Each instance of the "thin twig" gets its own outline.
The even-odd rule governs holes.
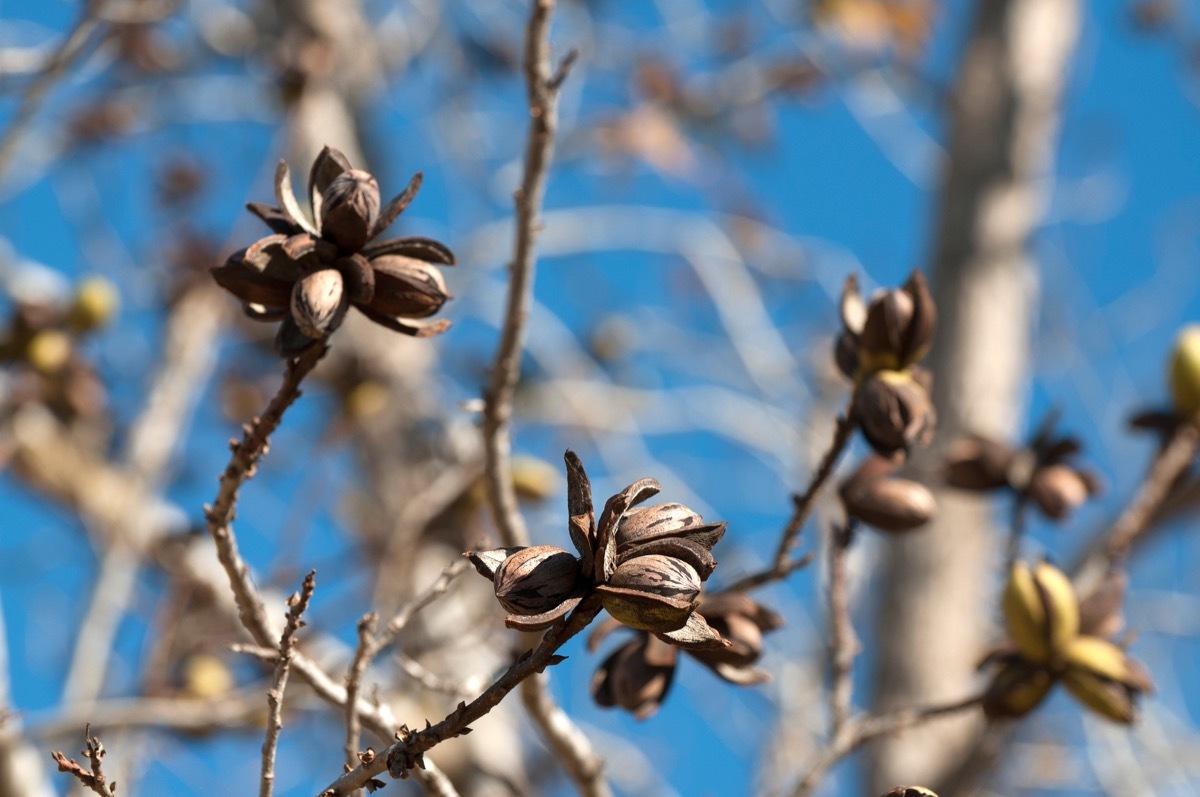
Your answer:
[[[358,757],[361,731],[358,695],[362,676],[377,654],[393,642],[416,614],[446,592],[454,578],[466,569],[468,562],[464,559],[459,559],[447,566],[435,582],[400,609],[384,629],[376,634],[377,617],[374,612],[364,616],[358,623],[358,636],[359,640],[351,667],[347,674],[345,707],[347,731],[345,750],[348,765],[353,766],[359,761]]]
[[[794,509],[782,533],[773,564],[764,570],[745,576],[724,587],[721,592],[726,593],[743,591],[785,578],[793,571],[808,564],[809,557],[792,558],[792,551],[814,506],[821,489],[832,475],[841,456],[847,447],[857,426],[857,420],[849,407],[837,419],[833,438],[811,481],[803,494],[794,497]]]
[[[900,709],[882,714],[862,717],[856,721],[854,734],[857,746],[882,736],[901,732],[929,721],[977,707],[982,703],[985,694],[979,693],[957,701],[935,705]]]
[[[491,510],[502,540],[507,546],[528,545],[528,531],[518,509],[511,474],[511,428],[512,402],[519,376],[519,369],[532,297],[536,265],[536,243],[540,228],[540,216],[549,165],[552,157],[558,120],[557,111],[558,88],[565,76],[571,59],[564,61],[559,74],[551,74],[548,31],[555,0],[534,0],[526,34],[524,60],[530,120],[522,182],[514,197],[516,226],[505,317],[487,389],[482,420],[487,459],[486,482]]]
[[[740,578],[721,589],[717,594],[739,592],[744,592],[775,581],[782,580],[795,571],[807,567],[815,558],[813,554],[809,552],[790,560],[782,567],[776,565]]]
[[[98,738],[91,735],[89,724],[85,728],[85,737],[86,747],[82,754],[90,761],[90,773],[73,759],[68,760],[62,752],[56,751],[50,753],[58,765],[58,771],[70,773],[86,787],[102,797],[116,797],[116,781],[109,782],[102,770],[102,761],[106,753],[104,746]]]
[[[977,694],[967,698],[945,704],[896,710],[885,714],[863,716],[848,722],[827,744],[820,749],[793,792],[791,797],[809,797],[834,765],[869,741],[915,727],[941,717],[958,713],[975,707],[983,701],[983,694]]]
[[[318,697],[335,706],[342,707],[346,702],[346,688],[302,652],[296,651],[293,655],[291,670],[302,677]],[[358,701],[358,710],[364,726],[383,739],[391,739],[396,723],[390,712],[377,705],[373,705],[360,697]],[[247,644],[234,644],[229,647],[232,651],[252,656],[266,662],[276,662],[279,652],[277,648]]]
[[[784,568],[790,560],[790,554],[814,505],[821,489],[833,473],[838,461],[848,444],[857,425],[857,421],[851,409],[847,408],[837,419],[833,439],[805,493],[797,499],[793,515],[781,536],[775,559],[775,568]]]
[[[288,601],[287,619],[281,637],[271,685],[267,692],[268,710],[267,730],[262,750],[262,761],[259,797],[271,797],[275,778],[275,761],[279,735],[282,728],[282,707],[290,666],[295,650],[295,632],[304,625],[302,618],[315,589],[315,569],[305,577],[300,592],[293,595]]]
[[[830,663],[832,678],[830,694],[831,736],[837,738],[850,718],[852,709],[853,675],[853,663],[859,647],[852,621],[850,604],[847,565],[847,555],[853,539],[854,529],[852,522],[844,527],[833,527],[829,547],[828,601],[830,644]]]
[[[1125,510],[1109,530],[1105,547],[1105,554],[1111,566],[1119,565],[1126,557],[1133,545],[1149,526],[1150,520],[1182,473],[1193,462],[1200,447],[1200,432],[1194,424],[1185,423],[1178,426],[1166,445],[1160,450],[1138,492]]]
[[[361,738],[361,724],[356,707],[362,677],[370,661],[377,622],[377,616],[373,611],[360,618],[357,626],[358,642],[353,660],[346,677],[346,737],[344,749],[347,763],[352,767],[357,763]]]
[[[423,754],[447,739],[470,732],[470,725],[491,711],[510,692],[526,679],[561,660],[555,653],[561,646],[590,623],[601,607],[597,598],[593,596],[583,602],[564,619],[558,621],[547,630],[537,648],[522,656],[471,703],[462,703],[440,722],[419,731],[400,730],[398,741],[371,761],[340,777],[319,793],[323,797],[343,797],[364,786],[366,782],[386,769],[396,778],[407,777],[415,767],[424,766]]]
[[[348,702],[345,688],[302,652],[295,651],[290,669],[303,679],[319,698],[335,706],[342,707]],[[357,710],[364,726],[384,742],[393,739],[397,723],[386,706],[370,703],[360,697],[357,702]],[[425,761],[425,769],[413,773],[427,793],[439,797],[457,797],[457,793],[447,777],[430,761]],[[254,656],[264,661],[274,662],[279,655],[277,649],[269,646],[234,644],[231,648],[235,651]]]
[[[270,401],[264,413],[245,426],[242,440],[231,442],[232,456],[221,476],[218,493],[212,505],[205,507],[207,526],[216,546],[219,560],[226,572],[237,604],[241,623],[260,645],[273,646],[278,635],[265,612],[260,596],[250,577],[249,568],[240,555],[231,524],[234,517],[238,492],[243,482],[254,475],[258,461],[267,452],[270,436],[281,422],[284,412],[301,396],[300,385],[328,350],[322,342],[312,346],[297,359],[288,362],[283,381],[277,393]]]

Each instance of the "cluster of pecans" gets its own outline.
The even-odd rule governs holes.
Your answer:
[[[577,455],[568,450],[565,455],[568,484],[569,533],[578,556],[553,545],[474,551],[467,554],[479,573],[493,581],[497,599],[510,613],[505,622],[510,627],[528,631],[544,629],[564,616],[592,592],[598,594],[604,608],[614,619],[631,628],[652,633],[668,644],[695,650],[711,650],[729,645],[696,611],[703,585],[716,566],[710,550],[724,534],[726,523],[704,523],[700,516],[678,502],[635,508],[660,490],[658,482],[649,478],[637,481],[607,500],[598,522],[595,517],[589,480]]]
[[[937,418],[930,398],[931,374],[919,364],[930,346],[936,321],[936,309],[921,272],[914,272],[904,286],[879,292],[865,303],[853,276],[846,281],[841,302],[842,330],[836,342],[835,357],[840,370],[855,383],[851,410],[853,417],[874,452],[841,486],[840,495],[848,517],[887,532],[906,532],[920,527],[936,513],[935,497],[923,484],[896,475],[912,446],[926,444],[932,436]],[[971,435],[950,445],[943,468],[944,481],[951,486],[974,491],[1010,489],[1022,500],[1034,504],[1050,519],[1060,520],[1102,488],[1094,473],[1071,462],[1081,448],[1076,438],[1055,436],[1047,423],[1029,444],[1019,448],[983,435]],[[1186,355],[1175,354],[1175,394],[1188,396],[1190,388],[1177,374],[1188,372]],[[1200,366],[1200,328],[1196,334],[1196,362]],[[1200,408],[1200,380],[1196,380],[1196,404]]]
[[[1136,699],[1154,688],[1147,671],[1112,639],[1122,628],[1121,608],[1126,579],[1117,571],[1081,602],[1069,578],[1046,561],[1032,566],[1019,561],[1014,564],[1003,596],[1003,609],[1011,643],[989,656],[989,661],[998,665],[982,705],[988,717],[1021,717],[1035,708],[1050,692],[1055,683],[1061,682],[1068,692],[1088,708],[1116,722],[1130,723],[1135,719]]]
[[[569,450],[565,456],[568,485],[569,536],[577,553],[547,545],[467,552],[478,573],[492,580],[497,601],[510,613],[505,624],[520,630],[542,630],[557,621],[593,594],[612,618],[595,629],[588,644],[594,651],[611,632],[623,625],[636,633],[599,666],[591,690],[598,705],[622,707],[642,719],[654,713],[667,695],[681,649],[727,681],[743,685],[763,682],[768,675],[753,666],[762,654],[762,633],[781,627],[781,617],[742,594],[701,595],[704,584],[716,566],[711,550],[724,534],[726,523],[705,523],[699,515],[677,502],[638,507],[661,489],[654,479],[641,479],[608,500],[597,522],[588,477],[578,457]]]
[[[835,360],[841,372],[855,384],[850,413],[864,438],[874,451],[842,486],[839,493],[848,517],[887,532],[905,532],[922,526],[937,512],[933,494],[922,484],[895,475],[912,447],[930,442],[937,418],[930,395],[932,376],[920,363],[931,346],[938,313],[923,275],[915,270],[903,286],[877,292],[868,302],[861,296],[855,275],[845,281],[840,306],[843,327],[835,344]]]
[[[710,551],[725,531],[725,523],[704,523],[698,514],[678,503],[637,507],[661,488],[654,479],[642,479],[608,500],[597,522],[588,478],[576,454],[566,452],[571,536],[577,555],[550,545],[468,552],[477,572],[493,581],[498,602],[510,613],[505,624],[518,630],[539,631],[562,619],[587,596],[595,595],[616,623],[639,632],[633,644],[641,653],[652,649],[651,661],[673,671],[675,650],[684,649],[731,683],[758,683],[766,676],[752,666],[762,652],[761,633],[780,626],[780,617],[743,596],[709,596],[704,604],[710,619],[698,613],[703,585],[717,564]],[[254,203],[247,205],[274,233],[237,252],[211,271],[218,284],[237,297],[252,320],[281,321],[275,347],[282,356],[295,357],[336,330],[351,305],[378,324],[420,338],[447,329],[448,321],[422,321],[437,312],[450,296],[438,267],[456,262],[448,247],[430,239],[409,237],[373,242],[411,202],[420,185],[420,174],[382,210],[378,185],[369,173],[353,168],[340,152],[326,147],[309,170],[310,215],[304,212],[292,192],[288,166],[282,161],[276,174],[276,206]],[[640,714],[664,698],[669,675],[649,701],[631,695],[647,693],[643,675],[625,646],[601,666],[593,692],[602,704],[623,706]],[[612,629],[594,636],[594,644]]]
[[[888,532],[905,532],[922,526],[937,511],[934,496],[923,484],[896,475],[912,446],[926,444],[932,435],[936,417],[930,398],[931,376],[919,364],[930,346],[937,314],[923,277],[916,271],[903,287],[879,292],[865,303],[852,276],[846,281],[841,304],[843,328],[834,350],[839,369],[855,383],[850,413],[873,452],[842,484],[839,493],[849,518]],[[1132,722],[1137,696],[1153,689],[1146,671],[1110,638],[1119,631],[1124,579],[1114,573],[1103,586],[1081,603],[1067,577],[1044,561],[1034,567],[1015,563],[1002,601],[1012,642],[988,657],[998,667],[983,703],[987,716],[1016,717],[1033,710],[1059,681],[1087,707],[1118,722]],[[1081,447],[1077,439],[1056,435],[1048,421],[1029,444],[1017,448],[979,434],[952,443],[943,466],[943,479],[951,486],[978,491],[1008,489],[1052,519],[1060,520],[1101,489],[1095,474],[1073,462]],[[1172,389],[1175,405],[1168,421],[1173,425],[1200,416],[1200,327],[1185,331],[1172,357]]]
[[[450,327],[448,320],[426,321],[451,297],[438,267],[455,264],[453,253],[439,241],[411,236],[371,242],[392,224],[413,200],[421,184],[421,174],[414,176],[406,189],[381,208],[379,185],[369,172],[353,168],[343,154],[327,146],[314,161],[309,178],[310,216],[304,212],[293,193],[288,165],[281,161],[275,177],[277,207],[252,202],[246,207],[268,225],[273,233],[230,256],[223,265],[212,269],[215,280],[243,303],[247,316],[260,321],[282,321],[276,339],[276,350],[283,356],[293,358],[340,326],[351,304],[377,324],[409,335],[423,337],[437,334]]]

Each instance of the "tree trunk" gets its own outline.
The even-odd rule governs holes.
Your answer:
[[[1029,243],[1047,202],[1063,84],[1078,32],[1080,9],[1078,0],[985,0],[977,5],[974,27],[964,55],[952,101],[950,143],[938,213],[933,265],[934,291],[941,318],[929,363],[936,376],[934,396],[940,425],[937,443],[914,463],[924,476],[935,478],[943,447],[966,431],[976,431],[1011,440],[1020,430],[1020,410],[1027,376],[1030,330],[1035,315],[1037,279]],[[886,560],[878,612],[877,709],[963,698],[977,688],[976,665],[994,633],[998,555],[1004,532],[996,527],[987,500],[943,490],[938,493],[939,515],[929,528],[891,544]],[[973,747],[983,724],[978,714],[948,719],[879,743],[872,749],[871,795],[901,783],[919,783],[934,788]]]

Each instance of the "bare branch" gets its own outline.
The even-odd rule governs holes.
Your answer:
[[[502,540],[506,546],[528,545],[528,531],[518,510],[511,475],[511,428],[512,400],[519,377],[519,368],[532,296],[536,266],[536,243],[540,228],[540,214],[557,128],[557,102],[559,85],[566,76],[567,60],[560,75],[552,75],[548,39],[549,24],[555,0],[534,0],[526,33],[524,62],[530,121],[522,183],[515,195],[516,230],[504,324],[494,360],[483,413],[483,429],[487,458],[486,480],[490,506]]]
[[[77,706],[66,706],[50,720],[31,722],[27,730],[28,737],[39,739],[50,739],[61,736],[85,722],[87,716],[95,716],[97,720],[91,724],[101,730],[119,730],[145,728],[176,730],[184,732],[201,732],[217,728],[242,727],[261,718],[261,690],[246,689],[220,698],[200,701],[189,696],[156,698],[144,697],[107,699]],[[272,658],[278,651],[271,651]]]
[[[866,743],[880,737],[892,735],[938,718],[963,712],[978,706],[983,700],[983,694],[977,694],[967,698],[943,704],[899,710],[879,715],[868,715],[849,722],[818,753],[793,792],[791,797],[810,797],[833,765]]]
[[[235,511],[237,495],[243,482],[254,475],[259,459],[267,452],[270,436],[278,426],[286,410],[300,395],[300,384],[329,349],[320,343],[312,346],[297,359],[289,361],[282,384],[262,415],[244,427],[243,440],[231,442],[232,456],[221,476],[218,494],[212,505],[205,508],[207,526],[216,546],[218,557],[227,575],[238,606],[239,617],[244,627],[260,645],[270,646],[275,644],[276,633],[264,610],[262,601],[250,577],[249,568],[240,555],[231,524]]]
[[[1171,489],[1195,458],[1200,447],[1200,430],[1190,422],[1178,427],[1166,445],[1159,451],[1137,493],[1109,531],[1107,535],[1104,552],[1110,566],[1119,564],[1127,557],[1132,547],[1149,526],[1150,522]]]
[[[569,716],[550,696],[548,681],[546,674],[536,674],[521,685],[521,697],[528,712],[537,724],[545,740],[565,767],[581,794],[587,797],[608,797],[612,793],[603,775],[603,759],[594,752],[590,741]]]
[[[231,443],[232,457],[221,477],[217,498],[206,510],[207,526],[216,546],[219,559],[229,579],[242,624],[261,647],[273,647],[271,624],[250,575],[248,566],[240,556],[231,525],[238,491],[242,483],[254,474],[258,461],[267,451],[270,436],[278,426],[286,410],[300,395],[300,384],[329,349],[323,344],[316,344],[304,352],[298,359],[289,361],[282,384],[262,415],[246,426],[242,440]],[[291,667],[323,698],[339,706],[346,705],[348,695],[316,663],[300,654],[294,652]],[[437,794],[449,795],[455,792],[443,775],[431,766],[421,779],[427,790]],[[389,736],[391,723],[385,721],[372,706],[357,701],[357,711],[364,716],[371,714],[371,729],[385,739]]]
[[[791,553],[814,506],[821,489],[832,475],[840,458],[850,441],[857,426],[857,421],[853,416],[852,409],[848,408],[838,417],[832,441],[810,483],[803,494],[795,497],[793,512],[782,533],[773,565],[763,571],[745,576],[723,588],[721,592],[733,592],[742,591],[784,578],[795,570],[806,565],[810,557],[792,558]]]
[[[547,630],[537,648],[523,655],[477,698],[469,703],[462,703],[442,721],[419,731],[409,731],[403,727],[398,734],[399,740],[369,763],[364,763],[339,778],[319,793],[323,797],[343,797],[364,786],[367,781],[387,769],[394,778],[405,778],[416,768],[425,767],[424,753],[447,739],[470,732],[470,725],[488,713],[523,681],[561,660],[555,651],[586,626],[600,610],[599,599],[594,595],[582,603],[564,619],[558,621]]]
[[[360,619],[357,626],[358,642],[353,660],[346,677],[346,738],[344,750],[347,764],[354,766],[358,759],[361,731],[361,724],[357,710],[357,700],[363,674],[370,662],[372,652],[375,648],[373,644],[377,621],[377,616],[373,612],[365,615]]]
[[[1157,453],[1137,490],[1120,514],[1105,531],[1095,536],[1087,545],[1070,572],[1080,594],[1086,594],[1108,570],[1122,566],[1138,544],[1145,542],[1149,532],[1170,516],[1172,499],[1179,496],[1181,479],[1200,451],[1200,429],[1191,423],[1183,423],[1176,427]]]
[[[62,752],[56,751],[50,753],[58,765],[59,771],[71,774],[84,786],[102,797],[116,797],[116,782],[109,782],[102,770],[102,761],[106,751],[99,739],[90,734],[90,724],[84,727],[86,747],[82,754],[90,761],[90,772],[86,770],[73,759],[68,760]]]
[[[281,637],[271,686],[267,693],[269,712],[266,735],[262,749],[262,762],[259,797],[271,797],[275,778],[275,763],[278,740],[282,725],[282,704],[291,662],[295,651],[295,632],[304,625],[302,618],[315,589],[315,569],[305,577],[300,592],[289,598],[287,618]]]
[[[491,511],[504,546],[529,545],[529,533],[517,504],[511,469],[511,429],[512,401],[519,377],[521,357],[532,300],[536,265],[536,248],[548,169],[552,159],[558,122],[557,110],[558,92],[578,54],[573,49],[552,73],[548,33],[555,0],[533,0],[525,38],[524,64],[530,120],[522,182],[514,197],[516,227],[506,310],[483,410],[483,428],[486,456],[485,482]],[[544,679],[528,680],[523,687],[524,703],[550,745],[561,754],[569,773],[582,794],[608,795],[609,789],[600,774],[601,764],[584,735],[555,704]]]
[[[855,728],[855,735],[857,746],[882,736],[894,734],[940,717],[972,709],[980,705],[985,697],[981,692],[961,700],[942,704],[897,710],[883,714],[864,717],[857,722]]]

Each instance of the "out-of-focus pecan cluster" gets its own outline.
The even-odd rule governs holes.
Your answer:
[[[864,437],[881,456],[889,457],[907,452],[912,445],[928,443],[936,425],[936,416],[930,396],[931,375],[918,364],[926,355],[932,342],[937,316],[935,305],[922,272],[914,271],[902,287],[878,292],[868,303],[859,292],[857,278],[852,275],[846,280],[841,301],[842,330],[836,341],[835,354],[838,367],[855,385],[852,409]]]
[[[982,705],[989,717],[1019,717],[1033,710],[1049,693],[1055,683],[1061,682],[1071,695],[1088,708],[1112,720],[1127,724],[1134,721],[1137,697],[1154,689],[1147,670],[1111,639],[1124,625],[1120,613],[1125,587],[1125,577],[1117,572],[1081,602],[1068,577],[1049,563],[1041,562],[1033,566],[1019,561],[1014,564],[1002,599],[1010,643],[988,658],[998,665]]]

